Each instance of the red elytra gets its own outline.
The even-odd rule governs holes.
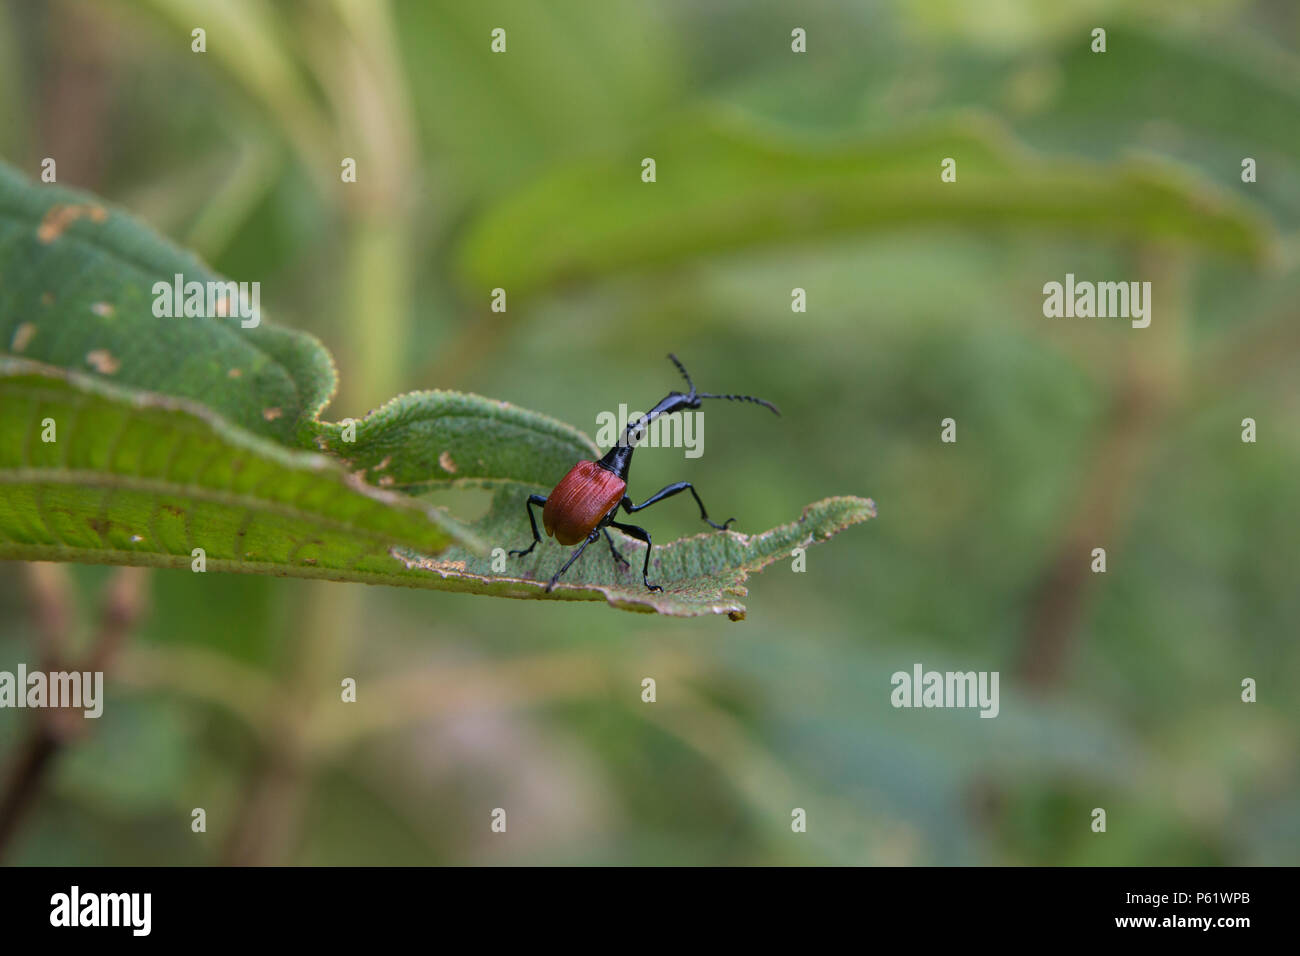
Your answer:
[[[584,460],[577,463],[560,481],[547,498],[543,510],[543,523],[548,536],[553,536],[560,544],[568,546],[578,544],[586,539],[609,511],[619,504],[626,492],[626,481],[593,461]]]

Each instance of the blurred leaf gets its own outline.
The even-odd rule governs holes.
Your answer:
[[[1256,261],[1265,257],[1272,239],[1264,222],[1244,204],[1191,178],[1188,172],[1146,159],[1109,166],[1026,153],[988,119],[965,117],[856,144],[809,144],[736,118],[704,113],[684,120],[642,143],[643,148],[567,165],[537,179],[489,209],[469,227],[460,247],[458,267],[464,284],[476,292],[502,286],[513,294],[631,269],[672,267],[701,256],[775,243],[816,240],[920,225],[1067,231],[1112,240],[1174,241]],[[940,160],[957,159],[957,182],[940,182]],[[644,184],[640,178],[642,157],[655,158],[657,182]]]
[[[206,29],[208,49],[214,62],[221,65],[254,101],[262,105],[273,122],[266,127],[266,132],[281,132],[297,149],[307,169],[326,193],[335,167],[316,166],[317,159],[334,151],[329,119],[306,79],[296,46],[296,29],[284,20],[284,10],[262,0],[224,0],[218,4],[199,0],[146,0],[141,8],[163,23],[175,42],[189,48],[192,30],[199,25]],[[195,62],[206,65],[206,55]]]
[[[1274,221],[1293,229],[1300,212],[1296,197],[1300,174],[1300,136],[1292,119],[1300,107],[1300,64],[1294,52],[1222,23],[1214,26],[1198,21],[1198,29],[1154,29],[1150,26],[1108,24],[1107,53],[1098,56],[1071,34],[1058,45],[1038,44],[1022,55],[991,58],[960,51],[943,63],[924,103],[911,104],[916,110],[987,109],[1001,113],[1024,141],[1045,149],[1103,161],[1139,149],[1186,165],[1262,210]],[[1241,182],[1241,160],[1248,156],[1258,161],[1258,181]]]
[[[168,699],[144,700],[114,697],[105,702],[105,717],[96,724],[95,733],[79,747],[70,748],[59,763],[57,787],[63,799],[75,800],[119,814],[171,811],[180,807],[186,785],[195,776],[194,763],[196,756],[191,745],[195,722],[193,712]]]
[[[1071,151],[1105,155],[1140,142],[1152,148],[1172,140],[1188,148],[1177,151],[1191,161],[1208,146],[1226,143],[1238,157],[1266,152],[1300,160],[1300,136],[1293,119],[1300,106],[1300,65],[1293,52],[1242,37],[1196,36],[1177,30],[1156,31],[1128,26],[1110,26],[1105,55],[1093,54],[1088,45],[1071,36],[1046,59],[1042,51],[998,62],[967,56],[950,65],[945,104],[1007,109],[1015,119],[1017,132]],[[1229,182],[1240,187],[1239,168],[1236,162],[1222,170]]]
[[[427,155],[436,160],[436,172],[461,185],[460,193],[496,193],[531,173],[584,151],[596,129],[604,143],[637,132],[678,92],[681,82],[669,16],[645,4],[625,0],[595,4],[582,0],[496,0],[492,3],[428,3],[419,1],[394,4],[394,18]],[[506,29],[508,53],[491,53],[491,30]],[[456,199],[458,190],[439,190],[443,199]]]

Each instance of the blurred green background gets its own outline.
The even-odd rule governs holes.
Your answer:
[[[238,576],[0,564],[0,670],[36,662],[43,627],[88,643],[101,628],[105,588],[143,605],[113,665],[104,717],[55,756],[40,794],[0,849],[4,863],[1296,864],[1300,836],[1297,474],[1300,470],[1296,234],[1300,219],[1300,8],[1288,0],[799,2],[305,2],[165,0],[0,3],[0,156],[36,177],[42,157],[56,156],[60,180],[126,207],[236,280],[259,280],[274,320],[316,333],[337,358],[342,386],[328,416],[359,416],[402,390],[437,387],[474,391],[556,416],[594,434],[598,410],[644,407],[678,384],[663,354],[679,353],[703,389],[761,394],[783,406],[779,423],[742,406],[711,410],[703,459],[664,449],[637,455],[634,498],[683,477],[747,533],[788,521],[808,502],[836,493],[873,496],[881,517],[809,552],[805,575],[779,563],[751,580],[747,621],[663,619],[603,607]],[[1082,168],[1107,188],[1136,157],[1175,177],[1199,208],[1234,210],[1255,244],[1246,255],[1215,228],[1172,223],[1151,243],[1120,192],[1091,215],[1053,210],[1071,191],[1052,170]],[[781,151],[848,143],[900,168],[901,215],[872,218],[890,177],[865,177],[834,228],[760,228],[768,203],[793,221],[806,184]],[[640,157],[688,153],[701,121],[740,129],[772,152],[718,160],[719,190],[737,189],[739,235],[691,228],[691,190],[662,159],[655,186],[639,183]],[[1070,272],[1087,279],[1154,281],[1154,323],[1043,318],[1041,286]],[[1001,715],[890,707],[890,674],[919,662],[929,669],[1000,671]],[[1010,160],[1001,185],[939,184],[941,151],[916,150],[912,133],[974,122]],[[623,158],[642,245],[577,262],[567,252],[621,216],[616,187],[584,171]],[[691,506],[671,501],[646,516],[658,541],[699,531]],[[0,713],[0,766],[7,777],[21,756],[28,713]],[[542,195],[540,232],[518,239],[511,226]],[[494,268],[507,273],[508,313],[488,310]],[[939,190],[966,188],[976,207],[935,208]],[[359,184],[339,186],[341,157],[358,159]],[[339,704],[340,677],[358,678],[359,702]],[[1046,179],[1019,196],[1020,162]],[[1091,548],[1107,548],[1108,573],[1089,573]],[[508,53],[489,53],[491,28],[507,29]],[[1242,678],[1259,680],[1259,703],[1240,702]],[[489,832],[495,807],[508,810],[508,835]],[[958,443],[938,441],[944,417],[958,420]],[[791,314],[792,288],[807,289],[808,313]],[[791,808],[808,811],[808,833],[791,833]],[[1244,156],[1258,160],[1258,183],[1240,182]],[[207,54],[190,52],[193,27],[207,29]],[[792,28],[807,30],[808,53],[790,52]],[[1092,808],[1107,809],[1108,833],[1090,831]],[[1096,26],[1107,28],[1107,54],[1088,50]],[[1239,440],[1245,416],[1258,420],[1259,442]],[[207,833],[191,833],[192,808],[207,810]],[[658,680],[658,702],[640,701],[645,676]]]

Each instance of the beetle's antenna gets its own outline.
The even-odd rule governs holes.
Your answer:
[[[667,355],[685,379],[690,389],[689,393],[671,392],[649,411],[635,420],[628,423],[621,438],[597,464],[626,481],[632,453],[637,445],[645,436],[649,424],[662,416],[689,409],[699,409],[704,398],[749,402],[764,406],[779,416],[781,412],[775,405],[763,399],[746,395],[699,393],[684,366],[674,353]]]
[[[696,389],[688,373],[681,362],[675,354],[669,353],[668,357],[674,364],[687,382],[692,396],[696,395]]]
[[[694,398],[711,398],[752,402],[768,408],[779,416],[781,412],[775,405],[765,400],[751,396],[698,393],[691,378],[681,362],[675,354],[669,353],[669,357],[686,381],[690,389],[690,396]]]
[[[751,402],[761,405],[769,409],[778,416],[781,414],[779,409],[772,403],[757,397],[745,395],[717,394],[698,393],[697,398],[709,398]]]

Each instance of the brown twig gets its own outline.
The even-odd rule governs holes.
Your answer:
[[[1153,276],[1153,288],[1161,294],[1162,309],[1149,328],[1133,332],[1146,337],[1130,344],[1130,359],[1114,381],[1115,399],[1082,481],[1080,498],[1030,604],[1029,621],[1017,671],[1028,687],[1042,689],[1062,681],[1096,579],[1089,560],[1092,548],[1104,547],[1109,559],[1117,549],[1141,485],[1160,426],[1181,395],[1185,340],[1187,264],[1158,251],[1145,250],[1140,258],[1140,273]]]
[[[1018,670],[1028,685],[1041,687],[1056,683],[1063,675],[1096,577],[1090,568],[1090,554],[1093,547],[1104,547],[1110,557],[1116,550],[1116,541],[1135,500],[1136,486],[1145,470],[1148,448],[1161,416],[1162,402],[1141,384],[1131,380],[1124,383],[1083,481],[1083,492],[1032,603],[1027,637]]]
[[[301,815],[316,768],[309,750],[306,721],[310,720],[311,705],[321,688],[336,684],[347,657],[347,646],[362,629],[359,590],[323,583],[311,588],[290,647],[287,666],[276,685],[276,699],[271,704],[273,717],[266,744],[247,778],[241,804],[228,831],[221,861],[227,865],[279,865],[287,861],[293,853],[301,823]]]
[[[63,3],[51,7],[48,30],[50,43],[47,55],[51,64],[42,87],[44,93],[41,113],[41,138],[45,155],[57,159],[59,181],[93,189],[101,180],[106,158],[103,144],[108,141],[103,129],[113,94],[112,62],[107,52],[112,46],[113,24],[98,12],[83,5]]]
[[[115,570],[107,585],[97,632],[81,667],[69,668],[64,665],[71,657],[70,640],[77,595],[69,574],[63,565],[33,563],[25,566],[30,609],[38,641],[38,658],[46,672],[72,669],[95,672],[108,671],[127,635],[142,618],[147,604],[148,569],[126,567]],[[38,797],[61,749],[88,730],[84,715],[73,708],[50,708],[32,711],[29,733],[20,745],[0,794],[0,860],[4,855]]]

